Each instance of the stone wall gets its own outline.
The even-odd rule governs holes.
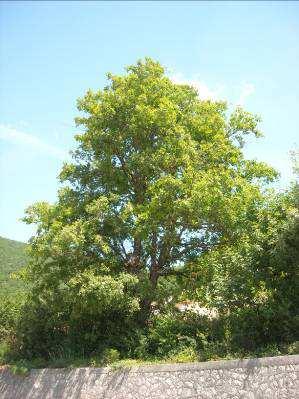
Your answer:
[[[298,381],[299,363],[299,355],[268,358],[226,361],[214,361],[202,363],[161,365],[136,367],[114,371],[107,368],[51,369],[32,370],[29,375],[24,377],[12,375],[8,369],[0,369],[0,399],[126,399],[189,399],[193,398],[204,399],[240,398],[247,399],[299,399],[299,385]]]

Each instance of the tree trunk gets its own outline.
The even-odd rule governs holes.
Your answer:
[[[157,235],[155,231],[152,235],[151,256],[151,263],[150,267],[149,276],[151,291],[148,297],[143,299],[141,303],[141,308],[138,320],[143,326],[146,325],[151,313],[152,308],[151,303],[155,297],[155,293],[157,285],[159,274],[159,266],[157,260]]]

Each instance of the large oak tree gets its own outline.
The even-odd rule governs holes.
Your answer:
[[[263,186],[276,174],[264,163],[243,159],[242,146],[245,138],[249,133],[259,137],[258,118],[238,107],[230,113],[225,102],[203,101],[193,87],[174,83],[166,76],[162,66],[149,58],[127,68],[125,76],[108,75],[108,84],[103,90],[89,91],[78,102],[78,108],[83,114],[76,120],[79,132],[76,136],[78,146],[73,155],[73,162],[64,165],[60,175],[62,186],[57,203],[51,206],[43,201],[28,208],[25,221],[37,224],[37,232],[31,241],[31,259],[27,274],[33,283],[33,291],[49,295],[67,287],[83,302],[98,309],[113,302],[127,311],[134,311],[142,305],[147,308],[154,295],[159,278],[183,269],[186,261],[236,237],[260,200]]]

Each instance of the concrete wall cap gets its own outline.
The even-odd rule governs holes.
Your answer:
[[[158,364],[155,365],[127,366],[114,369],[109,367],[101,368],[95,368],[89,367],[72,369],[68,368],[50,369],[32,369],[31,372],[35,373],[47,370],[47,373],[59,373],[85,371],[95,371],[99,374],[106,374],[120,371],[130,373],[148,373],[171,372],[175,372],[203,370],[235,369],[240,368],[249,369],[257,367],[282,366],[293,365],[299,364],[299,355],[288,355],[286,356],[281,356],[258,358],[241,359],[231,360],[208,361],[206,362],[182,363]]]

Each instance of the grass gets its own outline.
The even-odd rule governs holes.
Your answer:
[[[12,362],[8,365],[13,373],[19,375],[26,375],[32,368],[67,368],[72,369],[82,367],[108,367],[113,371],[127,369],[136,366],[142,366],[177,363],[189,363],[202,361],[203,358],[191,348],[185,348],[176,354],[169,357],[162,358],[134,359],[130,358],[120,359],[118,351],[111,348],[103,352],[102,354],[89,357],[81,357],[73,355],[70,353],[63,356],[47,360],[40,358],[30,360],[20,359]],[[236,352],[224,356],[215,355],[203,360],[223,360],[240,359],[273,356],[299,354],[299,340],[293,343],[279,348],[275,345],[271,345],[263,348],[255,352],[248,353]],[[2,347],[2,356],[7,348]],[[0,365],[1,363],[1,352],[0,354]]]
[[[47,360],[41,359],[35,359],[28,361],[22,359],[18,361],[12,362],[9,366],[11,370],[14,374],[23,375],[27,374],[31,369],[46,368],[64,368],[73,369],[83,367],[109,367],[113,371],[130,368],[136,366],[144,366],[161,364],[178,363],[175,358],[155,359],[149,359],[145,360],[139,359],[132,359],[128,358],[106,363],[100,358],[92,357],[90,358],[60,358]],[[181,363],[186,363],[193,362],[187,358],[179,362]]]

